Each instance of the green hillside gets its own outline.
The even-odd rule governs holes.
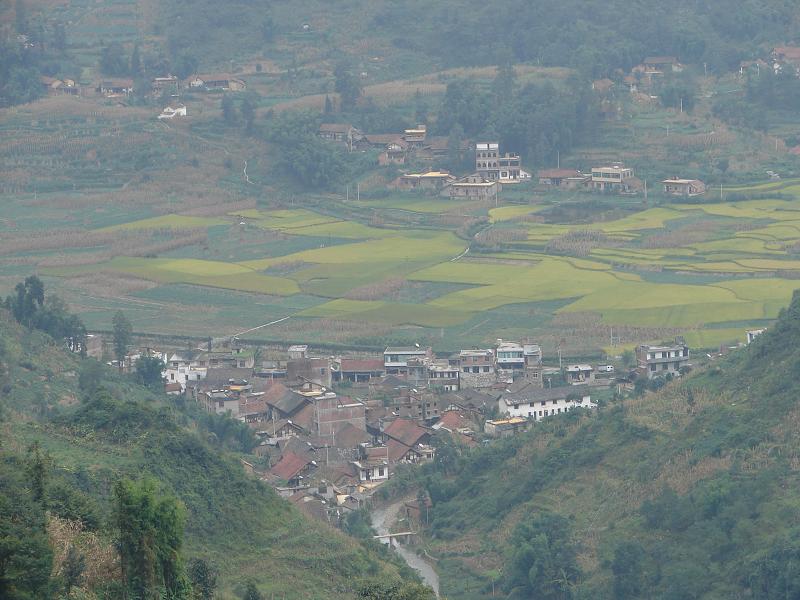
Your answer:
[[[796,598],[800,592],[800,574],[796,568],[800,552],[800,506],[798,374],[800,370],[800,295],[796,294],[789,308],[783,311],[776,325],[750,345],[708,369],[643,397],[610,403],[595,413],[563,415],[539,424],[530,433],[463,456],[451,477],[433,469],[422,478],[434,503],[428,535],[428,551],[439,559],[443,593],[455,598],[476,599],[508,594],[515,598],[761,598]]]
[[[112,486],[120,478],[152,477],[161,493],[175,496],[187,507],[183,563],[202,557],[219,572],[218,598],[234,598],[250,580],[256,582],[262,593],[289,598],[352,598],[363,580],[379,576],[392,578],[409,572],[390,563],[391,558],[317,521],[311,521],[266,486],[246,475],[236,456],[213,444],[217,436],[197,425],[189,408],[172,405],[124,377],[103,370],[91,359],[82,360],[56,347],[52,339],[37,332],[21,331],[0,308],[0,386],[2,395],[0,463],[0,596],[11,598],[47,598],[52,591],[44,531],[44,509],[50,514],[48,528],[57,564],[63,566],[62,546],[68,541],[84,552],[88,565],[85,586],[99,597],[115,598],[114,529],[112,525]],[[8,583],[24,576],[39,582],[33,597]],[[36,565],[24,561],[29,549],[22,543],[29,543],[41,561]],[[108,566],[107,571],[93,578],[94,563]],[[44,481],[43,499],[37,502],[36,481]],[[36,464],[43,464],[41,477],[35,478]],[[25,523],[21,533],[12,529],[19,522]],[[82,522],[83,532],[75,533],[78,522]]]

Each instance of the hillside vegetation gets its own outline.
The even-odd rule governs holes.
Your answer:
[[[800,487],[799,386],[796,375],[800,370],[800,297],[797,293],[774,327],[746,348],[704,371],[643,397],[612,403],[589,415],[568,414],[536,425],[533,432],[463,456],[450,477],[435,467],[422,479],[434,504],[427,533],[430,553],[440,559],[443,594],[470,599],[493,597],[492,591],[514,598],[652,598],[675,599],[750,598],[795,598],[800,592],[800,576],[795,566],[800,555]]]
[[[391,579],[410,574],[388,562],[389,556],[367,547],[324,524],[309,520],[265,485],[247,476],[237,458],[223,448],[222,428],[213,434],[191,408],[170,403],[89,359],[81,360],[55,345],[50,337],[35,331],[22,331],[0,308],[0,440],[0,597],[17,599],[59,597],[76,556],[83,556],[84,568],[76,586],[98,598],[119,598],[119,567],[114,544],[117,537],[111,490],[119,479],[152,479],[160,495],[175,496],[187,511],[181,561],[186,564],[201,558],[219,574],[218,598],[232,598],[253,581],[263,593],[296,598],[353,598],[362,581],[378,576]],[[75,550],[72,563],[65,553],[70,546]]]

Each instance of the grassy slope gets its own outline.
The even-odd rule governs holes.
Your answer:
[[[584,576],[576,591],[580,597],[611,598],[613,578],[610,567],[617,544],[634,539],[644,547],[645,598],[726,598],[765,597],[746,588],[757,561],[782,542],[799,523],[797,508],[800,503],[798,466],[800,409],[797,405],[798,383],[792,375],[800,365],[800,297],[796,297],[774,328],[746,349],[739,351],[719,365],[650,395],[601,410],[597,415],[560,417],[538,426],[528,435],[482,451],[465,461],[458,477],[435,508],[430,552],[441,557],[443,591],[454,598],[489,598],[491,578],[507,564],[509,538],[517,523],[547,510],[570,518]],[[681,595],[674,595],[672,581],[681,581]],[[649,513],[641,508],[648,500],[655,509]],[[667,487],[679,494],[676,499],[663,492]]]
[[[54,347],[46,337],[37,333],[24,333],[6,320],[6,313],[0,310],[0,340],[6,350],[0,356],[7,378],[3,382],[2,438],[4,447],[21,450],[35,440],[51,453],[59,472],[66,472],[97,500],[107,515],[110,485],[120,476],[137,477],[145,473],[156,477],[165,489],[174,493],[187,505],[186,555],[207,557],[221,569],[223,598],[230,598],[234,587],[252,576],[264,592],[303,598],[350,598],[358,578],[398,571],[377,555],[341,533],[321,523],[309,520],[266,486],[248,477],[235,457],[216,451],[189,429],[185,415],[153,398],[148,392],[107,373],[118,401],[111,403],[80,404],[76,396],[78,359]]]

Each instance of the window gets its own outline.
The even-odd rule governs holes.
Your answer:
[[[655,372],[656,370],[656,364],[651,364],[650,366],[650,370],[651,372]]]
[[[483,372],[488,373],[490,370],[491,369],[487,366],[486,366],[484,367],[483,368]]]
[[[385,471],[384,467],[379,467],[378,470],[378,476],[383,478]]]
[[[463,367],[463,372],[465,373],[469,373],[469,367]]]

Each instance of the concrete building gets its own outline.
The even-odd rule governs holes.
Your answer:
[[[624,166],[619,164],[597,167],[592,168],[590,185],[595,191],[609,192],[623,192],[632,191],[634,186],[635,178],[633,169]]]
[[[542,389],[529,389],[519,393],[505,394],[499,399],[498,412],[502,415],[540,420],[549,416],[566,413],[576,408],[596,408],[596,404],[591,401],[588,386],[582,386],[581,388],[569,387]]]
[[[413,358],[420,359],[433,359],[433,354],[431,348],[423,348],[417,346],[413,347],[387,347],[384,353],[384,369],[387,374],[408,374],[408,366],[409,360]]]
[[[703,195],[706,191],[706,186],[701,180],[693,179],[687,179],[673,178],[662,181],[664,194],[681,197],[693,197]]]
[[[517,183],[530,179],[531,175],[521,169],[521,157],[514,153],[501,153],[499,143],[495,142],[480,142],[475,144],[475,169],[478,175],[487,181],[499,181],[503,183]]]
[[[572,385],[578,385],[591,382],[594,378],[594,369],[591,365],[585,364],[575,364],[566,366],[566,381]]]
[[[746,330],[746,342],[748,345],[754,341],[756,337],[757,337],[766,331],[765,327],[760,329]]]
[[[485,433],[490,436],[499,438],[512,436],[528,430],[531,424],[531,420],[520,417],[514,417],[506,419],[487,420],[484,425]]]
[[[446,196],[452,199],[461,198],[483,200],[491,200],[496,199],[502,187],[498,180],[489,180],[480,175],[471,175],[457,180],[449,184],[442,190],[441,195]]]
[[[458,355],[451,358],[451,363],[460,368],[460,384],[462,388],[473,388],[477,389],[490,387],[496,382],[496,375],[494,351],[490,349],[475,349],[473,350],[461,350]]]
[[[517,342],[511,342],[505,341],[498,339],[496,349],[496,365],[497,369],[508,370],[520,370],[525,368],[525,357],[523,345]]]
[[[669,374],[678,375],[681,369],[689,365],[689,348],[681,338],[676,338],[675,343],[667,345],[641,345],[636,349],[637,363],[637,369],[641,375],[651,379]]]

